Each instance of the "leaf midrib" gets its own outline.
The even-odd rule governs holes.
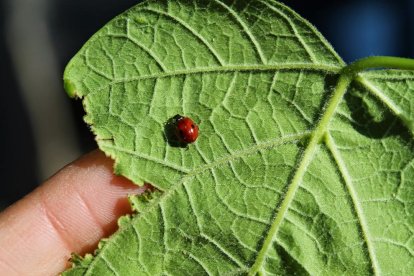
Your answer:
[[[362,237],[367,247],[369,259],[371,263],[371,268],[374,275],[379,275],[381,272],[374,247],[373,246],[372,239],[362,207],[358,203],[358,197],[354,188],[345,164],[335,145],[332,137],[330,136],[328,128],[330,121],[336,112],[337,108],[354,77],[343,73],[340,76],[332,97],[326,106],[325,113],[321,115],[321,119],[312,132],[310,141],[304,152],[303,157],[300,161],[296,171],[288,188],[284,198],[281,203],[277,213],[254,263],[249,272],[249,276],[251,276],[259,272],[264,261],[268,250],[277,234],[285,215],[288,210],[303,177],[307,167],[309,165],[318,149],[319,144],[323,143],[327,146],[333,157],[343,180],[346,184],[346,188],[350,194],[355,212],[362,232]],[[378,96],[379,91],[372,91],[372,87],[368,87],[371,93],[378,97],[382,102],[385,98]],[[364,83],[366,80],[360,75],[355,77],[358,82]],[[388,108],[393,109],[386,100],[384,103]]]
[[[296,170],[289,185],[288,186],[284,197],[277,209],[277,212],[262,245],[261,249],[259,251],[255,261],[250,270],[248,275],[251,276],[255,275],[260,269],[264,261],[268,251],[271,246],[276,235],[292,202],[308,166],[311,162],[324,136],[327,132],[330,121],[334,115],[347,89],[353,78],[354,77],[347,74],[340,74],[337,84],[333,92],[332,96],[327,103],[325,108],[321,110],[326,111],[321,114],[321,118],[312,132],[311,137],[302,157],[299,162]]]

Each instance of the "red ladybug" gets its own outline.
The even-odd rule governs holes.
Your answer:
[[[193,120],[187,117],[179,116],[177,116],[176,121],[176,135],[179,141],[187,143],[191,143],[195,142],[198,137],[198,127],[193,121]]]

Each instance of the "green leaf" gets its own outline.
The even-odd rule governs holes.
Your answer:
[[[82,98],[87,114],[85,119],[91,126],[100,148],[116,161],[115,172],[127,177],[139,185],[150,183],[159,190],[155,194],[129,198],[138,214],[120,219],[120,230],[101,245],[93,260],[79,261],[64,275],[291,275],[324,274],[329,275],[408,274],[414,270],[414,216],[413,109],[414,71],[372,71],[359,74],[348,88],[352,78],[341,70],[345,65],[325,39],[310,24],[284,5],[270,0],[238,1],[147,1],[118,16],[91,38],[69,64],[65,72],[65,86],[69,95]],[[189,116],[200,126],[199,140],[185,148],[172,146],[165,132],[167,122],[177,114]]]

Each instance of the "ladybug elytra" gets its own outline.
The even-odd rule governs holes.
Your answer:
[[[198,127],[193,121],[193,120],[188,117],[186,117],[178,115],[176,119],[176,127],[175,132],[176,130],[176,136],[179,141],[186,143],[191,143],[195,142],[198,137],[198,131],[199,131]]]

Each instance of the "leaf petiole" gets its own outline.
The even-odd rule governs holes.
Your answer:
[[[342,69],[341,74],[349,75],[354,76],[362,71],[369,69],[380,68],[398,69],[405,70],[414,70],[414,59],[406,58],[395,57],[383,56],[372,56],[370,57],[362,58],[350,64]]]

